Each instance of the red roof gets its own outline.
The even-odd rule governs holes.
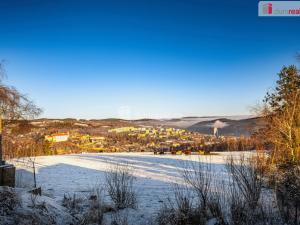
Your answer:
[[[55,133],[57,134],[52,134],[52,136],[67,136],[69,134],[65,133]]]

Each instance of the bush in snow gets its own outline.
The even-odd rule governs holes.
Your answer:
[[[184,169],[182,176],[184,183],[182,186],[177,186],[174,190],[174,200],[168,200],[162,207],[157,218],[158,225],[180,225],[187,224],[192,225],[196,224],[231,225],[278,225],[283,224],[278,214],[278,210],[262,195],[263,187],[264,166],[259,158],[246,158],[243,156],[238,159],[228,158],[227,168],[230,177],[228,181],[216,181],[214,184],[212,177],[216,178],[211,169],[212,165],[209,163],[204,164],[200,162],[199,163],[191,162],[189,166]],[[268,200],[273,197],[268,196]]]
[[[78,197],[74,194],[72,195],[74,196],[67,195],[69,194],[64,194],[64,196],[62,202],[62,206],[63,206],[68,209],[71,214],[74,215],[80,213],[83,209],[82,202],[83,204],[83,199]]]
[[[20,199],[16,192],[13,191],[13,189],[6,187],[1,187],[0,194],[0,216],[3,217],[9,214],[14,210],[17,205],[20,205]]]
[[[106,173],[106,185],[107,191],[111,199],[114,204],[116,209],[132,208],[136,208],[137,206],[137,202],[136,193],[134,189],[134,182],[135,178],[133,175],[132,167],[131,169],[128,165],[119,165],[117,164],[107,172]]]
[[[162,205],[156,220],[159,225],[187,225],[185,224],[192,225],[203,225],[207,222],[203,211],[198,208],[200,207],[195,206],[194,198],[190,194],[189,190],[184,187],[175,186],[174,191],[175,198],[173,202],[170,198]]]
[[[128,220],[128,218],[126,212],[118,212],[120,211],[117,212],[112,214],[111,225],[129,225]]]
[[[184,181],[187,186],[191,187],[192,191],[197,195],[197,203],[199,210],[201,210],[204,215],[206,214],[208,201],[210,196],[212,181],[214,175],[211,167],[211,163],[189,162],[185,167],[182,173],[182,176]]]
[[[84,214],[84,224],[96,224],[100,225],[103,224],[104,205],[103,201],[102,190],[103,189],[95,189],[94,193],[89,197],[89,207],[88,211]]]
[[[277,171],[277,176],[276,185],[275,185],[277,201],[281,214],[284,220],[287,224],[291,224],[296,225],[300,224],[300,165],[292,165],[286,164],[283,166],[288,167]]]
[[[263,157],[259,156],[247,158],[242,154],[237,160],[232,157],[229,158],[227,164],[227,170],[230,176],[229,187],[229,202],[228,200],[230,215],[229,224],[240,225],[272,224],[283,224],[278,213],[278,209],[276,205],[271,206],[270,199],[274,198],[270,195],[268,199],[262,195],[264,184],[264,180],[263,180],[266,170],[265,160]]]
[[[25,189],[17,189],[4,187],[0,187],[0,224],[11,225],[53,225],[74,224],[75,220],[67,213],[65,209],[57,204],[54,200],[44,196],[35,197]]]

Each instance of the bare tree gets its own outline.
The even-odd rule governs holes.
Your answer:
[[[4,119],[10,120],[27,119],[34,118],[34,117],[39,115],[40,114],[42,110],[38,107],[25,95],[21,93],[14,87],[6,85],[3,82],[6,76],[6,73],[4,67],[4,61],[1,61],[0,64],[0,114],[3,120]]]
[[[3,79],[4,79],[6,75],[3,63],[3,60],[0,64],[0,165],[3,164],[2,159],[2,120],[4,119],[5,122],[11,122],[15,120],[28,119],[33,118],[38,115],[43,111],[38,107],[26,96],[27,95],[22,94],[15,88],[11,86],[8,86],[3,83]]]

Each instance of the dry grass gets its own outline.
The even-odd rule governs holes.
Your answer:
[[[217,181],[216,176],[213,172],[211,163],[192,163],[186,167],[181,175],[185,183],[183,186],[177,186],[174,190],[174,200],[169,200],[163,204],[157,219],[159,225],[181,225],[185,224],[194,225],[204,224],[213,221],[219,225],[264,225],[283,224],[279,217],[278,210],[274,209],[271,203],[262,198],[262,193],[264,182],[263,178],[265,171],[265,165],[260,157],[248,158],[242,156],[237,159],[230,157],[227,162],[226,168],[229,175],[229,180],[223,181]]]

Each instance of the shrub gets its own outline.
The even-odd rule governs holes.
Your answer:
[[[111,225],[128,225],[129,223],[128,224],[128,219],[127,214],[118,212],[112,214],[112,218]]]
[[[174,202],[169,197],[166,201],[162,206],[156,219],[157,223],[160,225],[200,225],[205,224],[206,220],[205,216],[202,211],[197,204],[194,200],[191,190],[185,186],[181,186],[175,185],[174,188]]]
[[[202,209],[204,213],[205,213],[207,209],[207,204],[209,196],[209,194],[211,190],[211,186],[213,175],[211,165],[211,163],[191,162],[190,163],[186,165],[182,173],[182,175],[183,179],[187,186],[190,186],[197,195],[198,197],[198,204],[201,211]]]
[[[134,189],[134,183],[135,177],[134,179],[132,168],[129,167],[129,165],[121,165],[117,164],[107,172],[106,173],[106,185],[108,193],[111,199],[114,204],[116,209],[122,209],[130,207],[131,208],[136,208],[137,206],[137,202],[136,193]]]
[[[0,216],[4,216],[8,214],[12,211],[13,211],[16,206],[20,204],[20,199],[16,192],[15,193],[14,189],[6,187],[0,187]]]
[[[259,158],[248,158],[246,159],[244,155],[241,155],[239,159],[235,161],[232,156],[228,158],[227,167],[227,172],[231,175],[232,179],[232,185],[240,192],[242,196],[245,200],[248,208],[253,211],[257,207],[261,192],[263,184],[263,178],[264,172],[263,168],[260,164]]]
[[[239,159],[229,158],[226,166],[229,176],[229,180],[218,180],[212,170],[212,165],[209,163],[192,163],[185,167],[182,174],[184,182],[183,186],[175,186],[174,191],[174,201],[169,198],[167,202],[163,204],[157,218],[158,225],[181,225],[185,224],[189,225],[200,224],[237,225],[275,225],[283,224],[279,218],[277,210],[273,208],[272,202],[262,199],[262,193],[264,181],[263,176],[265,172],[265,165],[262,157],[247,157],[243,155]],[[273,196],[268,196],[269,200]]]
[[[96,191],[95,194],[91,195],[89,199],[89,207],[88,211],[84,214],[83,221],[84,221],[83,224],[96,224],[100,225],[103,224],[103,216],[104,212],[103,205],[102,191],[100,189]]]
[[[276,196],[278,206],[281,213],[282,217],[287,224],[293,224],[297,225],[300,224],[300,166],[291,165],[290,169],[286,169],[278,171],[277,176],[278,178],[276,184]]]

